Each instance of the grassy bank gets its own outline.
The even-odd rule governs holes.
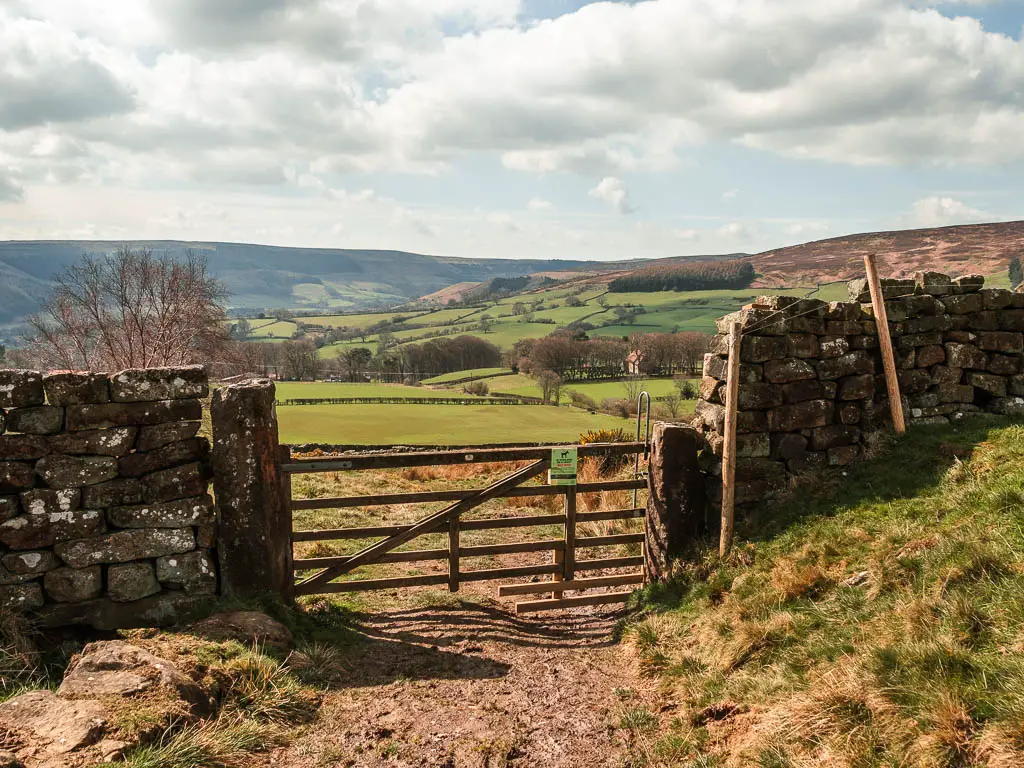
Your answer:
[[[763,512],[757,526],[748,526],[727,563],[710,554],[681,569],[671,587],[647,592],[647,617],[628,628],[626,638],[641,673],[657,680],[671,702],[668,715],[637,712],[634,765],[812,766],[1024,766],[1024,454],[1024,427],[978,420],[959,427],[916,429],[885,455],[852,469],[840,486],[800,490],[801,504],[782,503]]]

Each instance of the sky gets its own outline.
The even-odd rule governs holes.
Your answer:
[[[594,3],[573,0],[0,0],[0,239],[175,239],[344,248],[384,248],[463,257],[610,259],[749,252],[857,232],[1024,219],[1024,0],[656,0]]]

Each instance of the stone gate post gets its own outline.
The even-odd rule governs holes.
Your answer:
[[[646,511],[645,571],[648,581],[661,580],[669,575],[671,564],[694,539],[704,533],[705,521],[705,481],[698,464],[698,452],[702,439],[695,429],[684,425],[658,422],[653,425],[649,473],[649,498]]]
[[[289,600],[293,594],[290,509],[285,493],[288,481],[278,471],[280,451],[273,381],[262,379],[219,388],[213,395],[212,407],[214,488],[219,515],[218,552],[223,595],[236,597],[279,596]]]

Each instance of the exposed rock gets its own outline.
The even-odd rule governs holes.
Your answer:
[[[44,576],[43,584],[47,594],[50,598],[58,602],[79,602],[96,598],[100,596],[103,590],[102,573],[99,565],[82,568],[63,567],[47,572]]]
[[[988,370],[991,373],[1004,376],[1009,376],[1018,373],[1021,368],[1021,357],[1016,355],[1006,355],[994,353],[990,356]]]
[[[1024,397],[1007,397],[998,399],[993,402],[991,406],[992,411],[999,414],[1015,418],[1020,418],[1024,417]]]
[[[22,491],[34,487],[36,475],[33,465],[24,463],[0,461],[0,493],[9,493]]]
[[[724,399],[724,392],[725,384],[717,379],[706,376],[702,378],[698,391],[698,397],[702,400],[717,403],[723,403]]]
[[[772,447],[771,450],[771,457],[779,460],[786,461],[801,457],[806,452],[808,445],[808,441],[806,437],[797,433],[776,433],[771,436]]]
[[[1001,310],[1010,307],[1013,303],[1013,293],[1006,289],[991,288],[981,290],[981,294],[983,301],[983,306],[985,310]]]
[[[136,435],[136,429],[132,427],[104,430],[94,430],[64,433],[51,437],[49,441],[50,447],[53,452],[59,454],[78,455],[82,454],[98,456],[118,457],[124,456],[130,452],[134,443]]]
[[[160,585],[157,581],[153,565],[148,562],[133,562],[122,565],[112,565],[107,570],[107,593],[112,600],[120,602],[128,602],[138,600],[160,592]]]
[[[24,739],[45,752],[55,755],[62,755],[80,750],[96,743],[103,735],[106,725],[104,708],[100,702],[93,700],[69,701],[48,690],[29,691],[0,704],[0,726],[22,735]]]
[[[42,383],[42,376],[39,372],[20,369],[0,369],[0,407],[5,409],[39,405],[44,404],[44,393]]]
[[[79,507],[81,498],[81,492],[78,488],[56,489],[35,489],[21,493],[21,505],[27,514],[50,515],[58,518]]]
[[[913,394],[923,392],[927,390],[931,384],[932,379],[931,375],[928,371],[921,369],[912,369],[908,370],[898,370],[897,376],[902,394]],[[884,387],[884,378],[882,384]]]
[[[164,400],[177,400],[206,397],[209,393],[207,376],[202,365],[176,368],[162,368],[130,369],[119,372],[111,376],[110,381],[112,399],[116,402],[148,402]]]
[[[954,278],[952,281],[959,293],[966,293],[974,291],[978,291],[984,286],[984,276],[977,274],[971,274]]]
[[[156,471],[181,464],[203,460],[208,456],[209,446],[205,439],[191,438],[187,440],[168,444],[148,452],[137,452],[121,458],[119,462],[119,471],[122,476],[131,477],[138,477]]]
[[[836,385],[832,382],[822,382],[815,379],[787,383],[781,387],[782,401],[789,404],[818,399],[834,399],[836,392]],[[765,407],[774,407],[779,402],[774,402]]]
[[[918,367],[925,368],[929,368],[934,365],[943,364],[946,360],[946,350],[940,345],[931,345],[917,349],[916,358],[916,363]]]
[[[261,612],[249,611],[232,612],[216,614],[197,622],[189,627],[189,633],[218,642],[232,640],[248,645],[267,646],[281,650],[288,650],[293,646],[294,642],[291,632],[283,624]]]
[[[931,373],[933,382],[940,385],[945,384],[956,384],[961,381],[963,373],[962,369],[958,367],[951,367],[942,365],[932,367],[929,372]]]
[[[952,293],[952,286],[950,276],[944,273],[924,271],[915,272],[915,285],[919,292],[934,296],[943,296]]]
[[[199,496],[206,492],[207,485],[202,467],[197,462],[159,471],[146,475],[142,478],[144,502],[149,503],[174,500]]]
[[[47,440],[43,437],[32,435],[2,435],[0,439],[0,461],[21,460],[34,460],[44,457],[51,451]]]
[[[21,611],[33,609],[41,607],[44,603],[41,584],[37,581],[26,583],[0,586],[0,607]]]
[[[116,479],[84,488],[82,494],[82,505],[87,508],[94,509],[142,503],[144,496],[144,488],[141,481],[134,479]]]
[[[19,515],[21,511],[20,505],[18,500],[18,496],[12,495],[7,496],[0,496],[0,523],[4,522]]]
[[[980,294],[976,293],[967,293],[967,294],[947,296],[943,297],[942,302],[944,310],[949,314],[960,315],[981,311],[983,302]]]
[[[50,435],[58,433],[63,428],[64,414],[64,408],[42,405],[14,409],[7,411],[7,430],[15,432],[36,435]]]
[[[862,418],[862,408],[856,403],[846,403],[839,406],[838,413],[838,417],[840,422],[845,425],[855,425],[860,423]]]
[[[131,506],[114,507],[109,510],[108,517],[113,525],[123,528],[180,528],[208,523],[214,519],[213,501],[210,495],[188,499]]]
[[[951,342],[945,344],[948,365],[955,368],[962,368],[984,370],[988,368],[988,357],[986,353],[974,345]]]
[[[1019,332],[999,331],[984,331],[978,333],[977,346],[984,350],[1004,353],[1021,354],[1024,350],[1024,334]]]
[[[781,384],[802,380],[812,379],[816,376],[814,368],[808,363],[803,360],[795,358],[786,358],[784,359],[766,361],[764,368],[764,376],[770,383]]]
[[[5,749],[0,749],[0,768],[25,768],[24,764],[15,755],[15,754]]]
[[[79,568],[102,563],[118,563],[186,552],[194,549],[194,534],[191,528],[178,529],[149,529],[123,530],[96,537],[57,544],[55,550],[58,556],[72,567]]]
[[[52,551],[46,550],[10,553],[0,557],[0,563],[9,571],[17,574],[38,575],[59,567],[60,561]]]
[[[66,420],[68,430],[75,431],[131,426],[145,426],[177,421],[199,421],[202,415],[202,403],[198,400],[167,400],[163,401],[140,403],[128,403],[86,404],[67,407]]]
[[[781,403],[782,399],[777,387],[762,382],[741,385],[738,390],[737,402],[740,409],[747,410],[760,410],[772,407]]]
[[[1019,332],[1024,331],[1024,309],[1012,309],[1000,312],[999,316],[1000,326],[1000,330],[1009,331],[1015,331]]]
[[[178,422],[141,427],[139,431],[136,447],[137,451],[149,451],[168,444],[189,439],[197,434],[201,425],[201,422]]]
[[[48,547],[57,542],[70,540],[102,533],[105,527],[103,514],[97,510],[70,510],[59,513],[32,513],[24,514],[0,524],[0,541],[12,550],[34,550]]]
[[[851,343],[846,337],[836,336],[828,336],[820,338],[820,357],[826,359],[837,358],[847,354],[851,348]]]
[[[862,350],[857,350],[832,359],[824,359],[819,362],[817,367],[819,378],[826,380],[832,380],[852,375],[874,373],[874,364],[868,353]]]
[[[174,694],[197,715],[208,713],[210,706],[209,699],[200,687],[180,671],[170,662],[143,649],[120,640],[91,642],[72,660],[57,694],[67,699],[77,699],[105,696],[131,697],[158,689]]]
[[[773,336],[744,336],[741,340],[741,362],[754,363],[761,363],[774,359],[780,359],[787,356],[789,347],[787,339],[783,337]]]
[[[97,484],[115,478],[118,472],[116,459],[109,457],[51,455],[43,458],[36,464],[36,471],[51,488],[73,488]]]
[[[820,354],[819,336],[807,333],[802,334],[792,334],[788,337],[789,341],[789,348],[788,352],[791,357],[804,359],[805,358],[818,358]]]
[[[203,551],[196,551],[178,555],[173,555],[156,558],[156,577],[162,585],[175,589],[181,589],[190,594],[212,594],[216,591],[217,581],[215,564],[209,554]]]
[[[768,412],[768,420],[771,431],[794,431],[824,426],[832,421],[835,406],[828,400],[811,400],[805,402],[777,407]]]
[[[106,375],[96,373],[69,371],[58,371],[49,373],[43,377],[43,386],[47,400],[51,405],[62,406],[90,403],[106,403],[110,399],[108,383]]]
[[[865,373],[865,374],[849,376],[839,379],[837,396],[839,400],[847,401],[850,400],[862,400],[873,396],[875,389],[874,375]]]
[[[969,372],[966,377],[966,383],[974,387],[997,397],[1005,397],[1007,394],[1007,384],[1005,378],[991,374],[975,372]]]
[[[836,447],[856,444],[860,438],[860,430],[855,427],[837,424],[817,428],[813,430],[810,444],[812,449],[816,451],[824,451]]]

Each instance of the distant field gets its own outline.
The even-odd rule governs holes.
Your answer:
[[[253,321],[251,327],[250,338],[260,340],[265,340],[269,338],[284,339],[288,339],[294,334],[298,327],[295,322],[287,321],[278,321],[271,319],[265,321],[261,320]]]
[[[424,387],[415,387],[398,384],[331,382],[278,382],[276,386],[277,400],[309,398],[378,397],[407,397],[440,398],[452,396],[452,392],[443,390],[431,390]]]
[[[564,401],[568,401],[567,390],[575,390],[595,399],[598,403],[607,398],[626,398],[626,390],[622,380],[592,382],[567,382],[563,384],[562,397]],[[488,384],[492,393],[505,393],[541,397],[541,390],[536,381],[527,376],[519,374],[499,377],[489,380]],[[642,389],[649,392],[653,398],[657,398],[677,391],[672,378],[652,378],[643,380]]]
[[[279,407],[278,414],[282,442],[295,443],[464,445],[509,442],[535,442],[576,441],[580,434],[591,429],[610,428],[631,428],[633,421],[600,414],[591,415],[583,411],[566,407],[527,406],[383,405],[316,405]]]
[[[510,369],[498,367],[496,368],[489,368],[469,369],[450,373],[423,380],[423,384],[442,384],[454,381],[473,378],[488,377],[503,373],[510,373]]]

